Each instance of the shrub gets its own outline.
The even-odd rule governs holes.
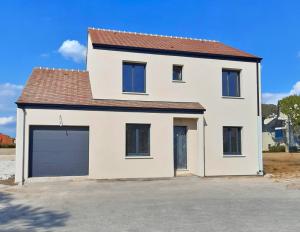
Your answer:
[[[289,148],[289,152],[298,152],[298,150],[297,146],[290,146]]]
[[[272,152],[285,152],[286,149],[284,145],[282,145],[276,144],[278,145],[270,146],[269,151]]]
[[[0,144],[0,148],[14,148],[17,146],[14,144]]]

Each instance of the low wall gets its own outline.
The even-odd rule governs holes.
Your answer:
[[[14,148],[0,148],[0,156],[3,155],[15,155],[16,149]]]

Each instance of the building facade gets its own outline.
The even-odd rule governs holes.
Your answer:
[[[17,117],[17,164],[16,181],[20,182],[30,178],[48,176],[85,176],[96,179],[141,178],[170,177],[189,174],[200,176],[241,175],[258,175],[262,174],[260,87],[260,58],[215,41],[202,40],[95,29],[88,29],[87,71],[56,70],[41,68],[34,69],[30,78],[18,102]]]

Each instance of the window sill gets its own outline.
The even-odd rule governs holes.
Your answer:
[[[153,159],[153,156],[125,156],[125,159]]]
[[[244,97],[240,97],[228,96],[222,96],[222,98],[227,99],[246,99]]]
[[[247,157],[244,155],[229,155],[231,154],[225,155],[223,153],[223,158],[227,158],[238,157]]]
[[[126,94],[135,95],[150,95],[148,93],[136,92],[122,92],[122,94]]]
[[[187,83],[185,81],[181,80],[172,80],[173,83]]]

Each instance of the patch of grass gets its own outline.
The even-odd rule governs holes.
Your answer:
[[[281,145],[273,145],[275,146],[271,146],[269,149],[270,152],[285,152],[285,146]]]

